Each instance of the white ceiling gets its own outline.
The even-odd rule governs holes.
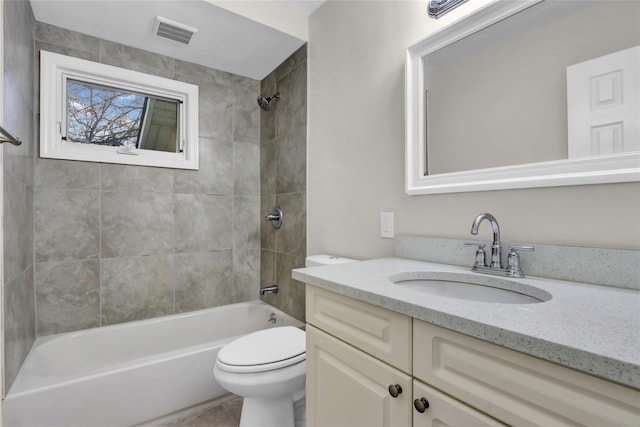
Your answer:
[[[280,3],[307,16],[311,15],[313,12],[325,2],[325,0],[281,0]]]
[[[323,4],[324,0],[286,0],[252,2],[216,0],[141,0],[131,1],[109,0],[30,0],[37,21],[65,28],[104,39],[254,79],[261,80],[307,41],[306,33],[308,16]],[[156,15],[199,29],[188,45],[157,37],[153,33]]]

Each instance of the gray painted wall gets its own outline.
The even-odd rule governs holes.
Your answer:
[[[270,111],[261,111],[261,219],[276,206],[281,206],[284,219],[281,229],[275,229],[263,219],[261,224],[261,286],[279,285],[279,293],[266,295],[264,300],[299,319],[304,320],[305,305],[304,286],[290,277],[292,268],[303,267],[306,254],[306,154],[307,132],[307,46],[305,45],[286,60],[261,82],[261,92],[266,97],[280,91],[281,100],[272,102]]]
[[[260,82],[99,39],[38,22],[36,26],[36,52],[46,50],[192,83],[199,86],[199,132],[200,170],[192,171],[35,158],[35,279],[37,336],[119,323],[200,309],[258,298],[260,249],[259,110],[255,103],[260,87]]]
[[[499,221],[504,241],[537,244],[640,250],[640,183],[628,183],[412,196],[405,194],[404,105],[405,52],[408,46],[487,4],[485,0],[473,0],[465,3],[438,20],[428,18],[422,1],[362,1],[352,2],[328,1],[311,16],[309,23],[309,62],[308,183],[308,254],[329,253],[360,259],[392,256],[394,240],[379,238],[380,211],[394,211],[396,234],[469,239],[471,222],[480,212],[492,212]],[[491,232],[482,225],[478,239],[490,239]],[[326,218],[336,218],[329,226]]]
[[[23,141],[21,146],[6,145],[3,150],[3,185],[4,305],[4,360],[5,390],[11,385],[35,338],[33,229],[34,179],[33,155],[36,146],[34,134],[34,21],[30,3],[26,1],[4,1],[3,32],[4,41],[3,126]]]

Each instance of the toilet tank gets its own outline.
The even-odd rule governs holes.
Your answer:
[[[336,256],[323,254],[318,255],[308,256],[305,261],[305,266],[310,267],[326,265],[331,265],[349,263],[358,261],[354,259],[340,257]]]

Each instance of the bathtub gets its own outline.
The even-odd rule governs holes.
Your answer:
[[[182,314],[38,338],[35,342],[4,402],[4,426],[128,426],[147,421],[220,397],[227,393],[215,380],[213,373],[214,362],[220,348],[235,338],[253,331],[280,326],[302,326],[301,322],[269,305],[258,300]],[[275,323],[269,320],[275,313]]]

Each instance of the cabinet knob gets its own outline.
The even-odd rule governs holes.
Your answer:
[[[394,385],[389,385],[388,389],[390,394],[393,398],[397,398],[399,394],[403,393],[402,392],[402,389],[400,385],[396,384]]]
[[[414,406],[416,410],[420,413],[424,413],[429,407],[430,405],[427,399],[423,397],[422,398],[416,399],[414,401]]]

